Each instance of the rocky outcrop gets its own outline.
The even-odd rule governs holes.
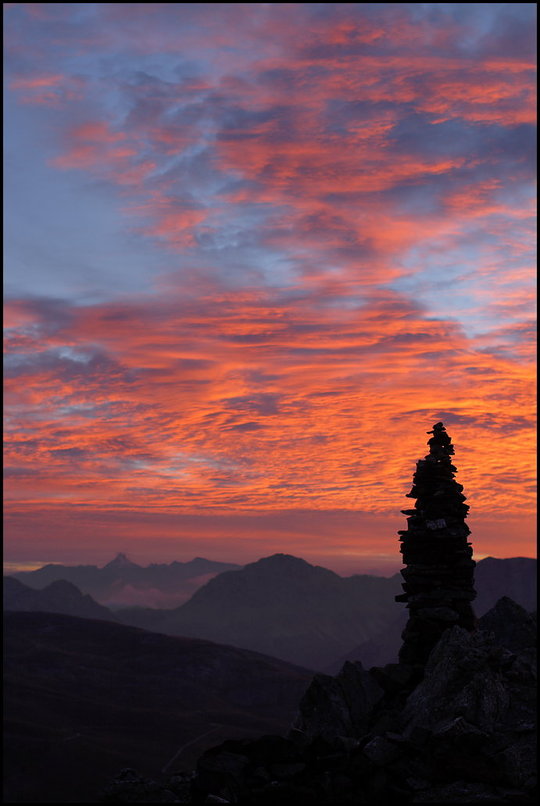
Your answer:
[[[192,787],[192,803],[205,803],[209,794],[231,803],[278,805],[285,803],[326,804],[370,803],[380,798],[407,803],[533,803],[535,787],[536,653],[529,614],[508,600],[499,602],[484,623],[496,624],[497,630],[468,630],[455,626],[445,631],[429,657],[421,683],[414,684],[414,668],[403,663],[366,671],[358,664],[347,664],[337,678],[317,674],[301,701],[298,719],[287,738],[270,737],[252,742],[227,742],[201,757]],[[506,614],[511,618],[512,630],[504,626]],[[504,639],[502,644],[496,641],[495,632]]]
[[[497,643],[513,651],[520,651],[528,647],[535,645],[537,633],[537,621],[536,614],[530,614],[522,607],[510,598],[505,595],[497,601],[494,607],[480,618],[478,625],[482,630],[492,632]]]
[[[327,739],[337,736],[348,737],[355,737],[367,732],[370,717],[375,707],[383,699],[384,691],[373,675],[364,670],[360,662],[346,662],[337,677],[319,674],[315,676],[300,703],[298,716],[292,729],[301,732],[306,737],[322,736]]]
[[[482,617],[493,608],[498,600],[505,596],[529,612],[535,610],[537,599],[537,559],[519,557],[500,559],[489,557],[478,561],[475,568],[475,588],[478,596],[474,601],[474,610],[482,626]],[[396,662],[401,644],[401,636],[406,625],[407,611],[403,610],[397,617],[390,615],[396,611],[396,606],[389,602],[388,620],[383,630],[346,653],[322,671],[334,675],[339,672],[346,660],[354,661],[360,660],[365,668]]]
[[[414,667],[403,663],[365,670],[359,663],[347,663],[338,676],[316,675],[302,698],[295,724],[287,736],[263,736],[257,739],[228,740],[202,754],[194,774],[178,774],[159,784],[132,776],[116,780],[103,796],[104,802],[137,802],[145,792],[157,802],[170,801],[195,804],[222,803],[269,806],[325,804],[335,806],[383,801],[409,803],[535,803],[536,771],[536,638],[530,615],[506,598],[487,614],[483,625],[490,628],[471,631],[455,626],[445,631],[429,656],[421,683],[415,683]]]
[[[132,803],[152,803],[183,802],[178,798],[179,793],[150,779],[142,777],[130,768],[124,768],[118,775],[103,791],[101,795],[101,802]],[[184,795],[189,798],[189,786],[184,788]]]

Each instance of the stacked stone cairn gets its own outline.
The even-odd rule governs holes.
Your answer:
[[[401,510],[407,517],[408,528],[399,532],[404,563],[407,567],[401,571],[405,581],[402,585],[405,593],[395,597],[397,602],[407,602],[409,618],[402,636],[403,644],[399,654],[399,661],[422,669],[431,651],[445,630],[455,625],[470,631],[475,628],[475,618],[471,603],[476,595],[474,588],[474,568],[476,564],[472,559],[472,546],[467,540],[470,531],[465,522],[469,508],[464,502],[463,486],[455,481],[456,468],[452,463],[454,448],[442,422],[437,422],[428,433],[432,435],[428,442],[430,453],[418,461],[412,489],[406,496],[416,499],[415,509]]]
[[[410,618],[405,630],[400,662],[365,670],[360,661],[346,662],[338,676],[316,674],[299,704],[298,714],[287,737],[268,735],[257,738],[230,739],[203,752],[193,773],[178,771],[161,785],[125,769],[100,796],[99,802],[177,802],[194,804],[227,803],[242,806],[359,806],[363,804],[471,803],[478,804],[537,804],[536,779],[536,618],[505,597],[475,625],[471,602],[474,598],[473,569],[462,487],[454,481],[453,448],[441,422],[433,427],[429,456],[419,462],[410,496],[417,499],[416,509],[406,511],[410,527],[401,533],[405,564],[405,593],[397,598],[408,603]]]

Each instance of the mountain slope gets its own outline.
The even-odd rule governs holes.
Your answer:
[[[519,557],[500,559],[488,557],[479,561],[475,570],[475,586],[478,594],[473,606],[477,616],[481,617],[494,606],[498,599],[505,596],[516,602],[528,612],[535,610],[537,606],[537,559]]]
[[[3,592],[3,610],[22,611],[55,612],[86,618],[102,619],[115,621],[115,617],[109,609],[95,602],[91,596],[82,594],[76,586],[65,580],[59,580],[52,583],[42,590],[34,590],[13,577],[4,577]]]
[[[407,614],[406,608],[394,601],[394,596],[401,591],[401,574],[388,578],[359,575],[343,578],[333,572],[288,555],[278,554],[247,565],[242,570],[221,573],[198,590],[187,603],[172,610],[125,610],[116,612],[119,619],[148,629],[224,642],[258,651],[317,670],[340,669],[346,659],[360,659],[367,666],[394,661],[401,642],[401,634]],[[509,596],[528,610],[536,587],[536,560],[524,558],[493,560],[489,558],[478,562],[476,584],[478,595],[476,613],[480,617],[502,596]]]
[[[333,572],[288,555],[277,554],[248,565],[242,569],[221,574],[199,589],[187,603],[171,611],[119,611],[117,615],[123,621],[172,634],[192,636],[229,643],[258,651],[315,669],[323,668],[360,638],[368,638],[383,628],[387,622],[389,605],[394,608],[393,597],[399,590],[398,580],[366,576],[341,577]]]
[[[312,676],[308,671],[256,653],[197,640],[158,635],[110,622],[83,619],[51,613],[9,612],[4,617],[5,726],[5,800],[15,802],[94,802],[100,788],[123,767],[135,767],[154,777],[162,769],[190,769],[195,757],[205,748],[230,736],[242,737],[287,731],[298,701]]]
[[[501,597],[509,597],[528,612],[536,610],[537,582],[537,559],[519,557],[502,559],[489,557],[478,561],[475,571],[475,587],[477,591],[477,597],[473,603],[474,612],[479,619],[492,609]],[[405,608],[381,631],[338,658],[326,668],[327,673],[337,674],[347,660],[360,660],[365,668],[380,666],[397,661],[397,657],[401,644],[401,634],[407,621],[408,613]]]

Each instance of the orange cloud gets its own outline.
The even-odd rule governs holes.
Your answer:
[[[340,512],[340,535],[309,525],[320,547],[328,539],[349,557],[361,549],[376,553],[382,526],[402,508],[416,459],[426,452],[423,430],[442,418],[456,443],[456,462],[475,517],[520,519],[534,511],[534,351],[530,261],[529,136],[535,98],[531,60],[482,36],[475,49],[462,47],[467,30],[442,8],[424,16],[421,9],[360,9],[359,3],[313,10],[309,4],[263,4],[247,16],[242,4],[224,4],[205,17],[191,4],[97,4],[102,27],[77,40],[77,54],[99,53],[114,69],[114,82],[70,76],[44,48],[35,64],[58,66],[14,75],[9,87],[23,102],[54,105],[59,149],[50,166],[84,172],[114,193],[131,238],[148,250],[160,247],[162,275],[147,278],[153,292],[144,298],[120,276],[126,290],[121,302],[69,305],[13,300],[6,313],[7,501],[15,523],[35,524],[59,511],[65,534],[71,518],[143,536],[152,517],[168,540],[174,532],[171,519],[181,516],[204,540],[238,527],[247,542],[249,530],[233,517],[258,512],[251,524],[271,543],[281,513],[288,512],[295,529],[280,521],[281,533],[310,548],[294,514]],[[342,513],[372,517],[377,538]],[[68,6],[46,8],[50,24],[70,13]],[[67,44],[63,24],[55,32],[55,55]],[[220,512],[222,526],[198,519]],[[141,57],[159,52],[159,69]]]
[[[58,343],[77,335],[78,347],[62,356],[36,355],[35,366],[20,366],[7,384],[7,402],[21,412],[6,454],[9,465],[20,469],[14,477],[16,498],[76,500],[98,508],[108,503],[124,507],[135,495],[139,505],[195,511],[200,507],[237,508],[339,508],[391,513],[409,482],[415,458],[423,452],[421,429],[434,418],[445,419],[458,447],[459,467],[476,512],[520,513],[534,508],[531,432],[533,367],[475,348],[453,324],[425,318],[394,294],[383,295],[345,317],[319,309],[317,318],[303,304],[265,304],[258,295],[239,301],[207,300],[204,310],[191,310],[178,301],[149,315],[141,309],[115,306],[79,309],[75,328],[57,335]],[[19,423],[31,421],[36,447],[17,434]],[[21,385],[21,373],[32,379]],[[519,506],[513,503],[519,487]]]

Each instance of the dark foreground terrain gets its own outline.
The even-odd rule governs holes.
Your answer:
[[[95,802],[98,791],[124,766],[136,767],[142,774],[155,776],[171,768],[190,768],[203,750],[227,738],[253,737],[261,733],[280,733],[286,731],[313,673],[256,653],[203,641],[160,635],[114,623],[51,613],[7,612],[4,619],[5,728],[4,739],[4,801],[9,802]]]
[[[357,806],[361,804],[451,803],[536,804],[536,620],[509,598],[502,598],[472,633],[456,625],[447,629],[433,649],[423,672],[403,662],[365,671],[360,663],[347,662],[337,677],[317,674],[300,702],[296,723],[287,736],[261,736],[255,740],[229,740],[204,752],[194,773],[153,782],[127,769],[110,784],[100,799],[109,803],[130,802],[231,803],[255,806]]]
[[[536,803],[536,619],[507,597],[482,618],[473,634],[456,626],[446,631],[431,654],[421,681],[407,664],[390,664],[367,671],[360,663],[347,663],[337,677],[311,672],[256,653],[203,641],[161,635],[113,623],[48,613],[21,612],[5,614],[5,802],[179,802],[196,804],[225,802],[260,806],[385,803]]]

